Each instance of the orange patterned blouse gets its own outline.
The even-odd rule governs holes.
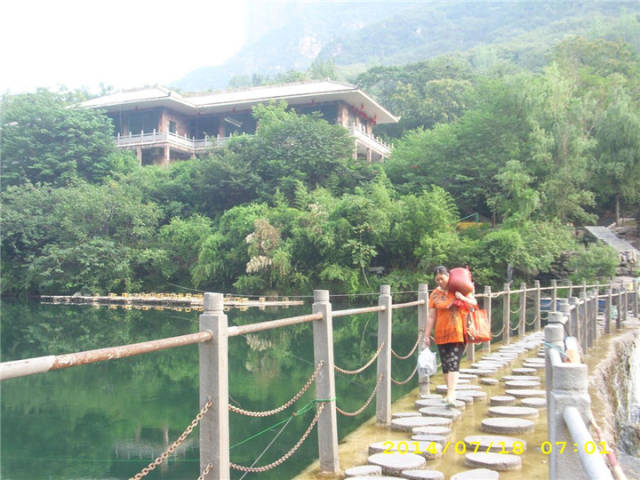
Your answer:
[[[452,306],[456,298],[454,293],[450,291],[446,292],[437,288],[431,292],[429,299],[429,308],[433,308],[436,310],[435,329],[434,336],[436,344],[464,342],[462,315],[458,307]]]

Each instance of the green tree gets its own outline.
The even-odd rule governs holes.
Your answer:
[[[2,106],[0,147],[3,189],[10,185],[20,185],[26,182],[37,183],[48,183],[58,186],[66,185],[78,178],[91,182],[98,182],[110,175],[119,167],[130,168],[131,160],[123,162],[123,155],[116,153],[113,137],[113,128],[109,118],[94,110],[70,107],[61,95],[40,89],[36,93],[2,97]]]

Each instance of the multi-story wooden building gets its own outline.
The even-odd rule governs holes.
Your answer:
[[[372,135],[372,125],[397,122],[399,119],[355,86],[332,81],[315,81],[230,91],[219,93],[185,96],[164,88],[156,87],[122,92],[93,99],[82,103],[82,107],[102,109],[114,121],[116,142],[119,147],[136,150],[140,165],[155,164],[167,165],[176,160],[192,157],[213,147],[223,145],[232,135],[255,134],[257,121],[252,117],[251,110],[255,104],[284,100],[299,113],[320,112],[329,123],[341,125],[348,129],[354,140],[354,158],[362,157],[371,162],[384,160],[391,153],[391,147]]]

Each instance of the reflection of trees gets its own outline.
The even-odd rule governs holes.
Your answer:
[[[127,478],[138,471],[150,459],[140,459],[139,464],[116,455],[116,445],[161,445],[166,435],[173,442],[198,412],[198,349],[194,345],[140,356],[4,381],[2,395],[2,470],[12,478],[37,478],[106,477]],[[6,360],[55,353],[65,353],[179,335],[197,330],[197,314],[52,305],[24,305],[5,303],[3,307],[2,348]],[[248,410],[268,410],[282,405],[297,393],[313,373],[312,325],[303,324],[259,333],[251,341],[271,346],[266,349],[252,349],[244,337],[231,337],[229,343],[230,401]],[[376,352],[377,319],[374,313],[360,316],[336,319],[334,336],[336,363],[347,368],[360,367]],[[338,403],[343,409],[354,410],[362,405],[375,385],[375,366],[371,366],[364,374],[355,376],[336,375]],[[295,405],[280,414],[265,418],[252,418],[231,414],[231,446],[281,421],[316,397],[313,386]],[[293,419],[277,443],[259,463],[266,464],[278,458],[292,447],[312,419],[313,411]],[[415,309],[394,313],[394,348],[401,353],[408,351],[415,341]],[[312,435],[293,459],[263,478],[290,478],[317,455],[316,435]],[[309,313],[309,306],[276,311],[229,312],[230,323],[251,323]],[[231,457],[235,463],[249,465],[273,438],[277,429],[232,450]],[[166,479],[182,473],[190,477],[197,469],[197,453],[190,451],[187,458],[169,464]],[[373,406],[362,417],[339,419],[340,436],[344,436],[373,414]],[[407,377],[414,365],[413,361],[394,362],[394,378]],[[54,457],[59,459],[52,463],[36,460]],[[149,478],[160,478],[165,474],[158,472]],[[394,393],[407,390],[393,386]],[[191,440],[197,443],[197,432]]]

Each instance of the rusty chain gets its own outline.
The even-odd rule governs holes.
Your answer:
[[[353,375],[358,374],[362,372],[372,364],[377,358],[381,352],[384,347],[385,343],[386,342],[382,342],[376,353],[374,355],[365,365],[358,369],[354,370],[349,370],[343,369],[334,364],[334,369],[339,372],[344,374]]]
[[[280,465],[290,458],[307,438],[318,421],[320,415],[325,407],[325,403],[320,403],[317,411],[311,423],[300,439],[298,441],[288,452],[279,459],[267,465],[260,467],[249,467],[230,463],[230,467],[235,470],[253,473],[259,473],[268,471]]]
[[[201,474],[197,479],[198,480],[204,480],[211,470],[212,470],[213,466],[212,464],[208,464],[205,468]]]
[[[392,354],[398,359],[403,360],[408,359],[414,353],[418,346],[422,338],[423,332],[424,331],[420,330],[418,336],[416,343],[408,354],[404,356],[402,356],[396,353],[393,349],[393,347],[391,350]]]
[[[417,364],[413,371],[408,378],[402,381],[399,381],[392,378],[391,379],[392,382],[397,385],[403,385],[409,382],[417,372]]]
[[[174,453],[178,446],[182,444],[193,430],[199,423],[213,404],[212,400],[209,399],[191,423],[178,438],[178,439],[169,446],[167,450],[158,457],[146,467],[142,469],[139,473],[129,479],[130,480],[139,480],[146,476],[158,466],[168,459],[169,456]]]
[[[347,412],[341,409],[336,405],[336,409],[341,415],[353,417],[358,415],[364,411],[368,407],[375,395],[381,383],[383,377],[382,373],[378,378],[377,384],[368,399],[365,403],[361,408],[354,412]]]
[[[317,376],[324,365],[324,361],[320,361],[312,375],[307,382],[298,393],[282,406],[272,410],[259,412],[246,410],[230,405],[228,409],[235,413],[253,417],[264,417],[276,414],[286,409],[294,403],[306,392]]]

